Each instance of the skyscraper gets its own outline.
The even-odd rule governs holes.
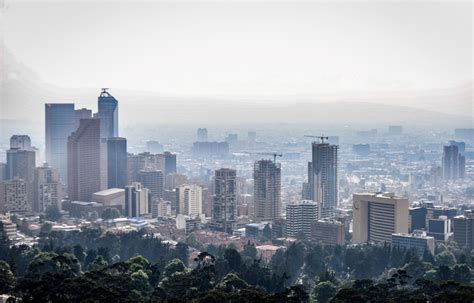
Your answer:
[[[143,187],[139,182],[135,182],[130,185],[125,187],[125,216],[130,217],[136,217],[151,213],[150,206],[150,194],[148,189]]]
[[[168,152],[164,152],[163,154],[165,161],[165,165],[164,172],[165,176],[172,173],[176,173],[176,154],[174,154],[170,152],[166,151]]]
[[[210,226],[213,229],[231,234],[237,216],[236,199],[236,170],[227,168],[222,168],[215,171],[214,198],[212,220]]]
[[[443,178],[446,180],[450,180],[463,179],[465,175],[465,157],[458,152],[458,146],[454,145],[447,145],[449,146],[444,146],[443,151],[442,166]]]
[[[271,221],[277,219],[281,214],[281,168],[279,164],[277,164],[270,160],[261,160],[254,163],[254,197],[255,219],[262,221]]]
[[[159,170],[142,170],[138,172],[138,180],[145,188],[149,189],[151,197],[153,201],[163,198],[164,186],[164,179],[163,172]]]
[[[98,98],[98,112],[93,116],[100,119],[101,138],[118,137],[118,102],[107,90],[107,88],[103,88],[101,93]]]
[[[392,238],[392,233],[408,233],[408,227],[409,207],[408,199],[400,198],[391,193],[362,193],[353,195],[353,243],[378,242],[390,242]]]
[[[61,180],[66,183],[67,181],[67,146],[68,138],[75,129],[75,115],[74,104],[70,103],[64,104],[56,104],[50,103],[45,105],[45,140],[46,162],[50,164],[53,167],[59,170]]]
[[[208,140],[208,132],[207,128],[198,128],[197,133],[197,141],[200,142],[207,142]]]
[[[124,188],[127,184],[127,141],[125,138],[117,137],[107,138],[107,164],[108,184],[108,188]]]
[[[286,210],[286,235],[290,237],[295,237],[299,234],[303,234],[306,240],[311,239],[312,229],[312,224],[318,220],[319,216],[320,207],[320,203],[309,200],[303,200],[297,203],[287,205]]]
[[[178,213],[181,214],[191,216],[200,216],[202,213],[202,189],[200,186],[192,184],[193,185],[183,185],[178,188]]]
[[[12,180],[7,180],[0,183],[0,211],[2,212],[23,213],[31,211],[31,206],[29,202],[29,195],[27,187],[27,182],[22,179],[16,178]]]
[[[90,201],[93,193],[100,191],[100,123],[99,119],[81,119],[79,128],[68,138],[68,191],[68,196],[71,201]]]
[[[83,108],[81,109],[79,109],[75,110],[75,125],[74,129],[77,129],[79,126],[81,118],[82,119],[88,119],[92,118],[92,111],[91,109]]]
[[[13,135],[10,139],[10,148],[13,149],[31,150],[31,140],[29,136],[27,135]]]
[[[11,179],[18,178],[23,179],[27,182],[33,181],[34,177],[34,171],[36,164],[35,151],[31,150],[25,150],[17,148],[13,148],[8,150],[7,151],[6,175],[7,179]]]
[[[315,142],[312,143],[312,159],[311,166],[308,170],[309,174],[308,179],[310,184],[312,201],[317,201],[322,203],[322,210],[321,217],[331,217],[333,215],[338,203],[338,146],[325,143],[323,139],[321,143]]]
[[[58,170],[50,167],[46,163],[42,166],[35,169],[34,191],[33,210],[38,212],[42,212],[46,211],[50,207],[61,207],[60,203],[62,198],[62,187],[59,180],[59,174]]]
[[[469,250],[474,248],[474,211],[466,211],[464,215],[453,217],[453,230],[454,234],[453,235],[454,241],[456,241],[460,247],[467,247]]]

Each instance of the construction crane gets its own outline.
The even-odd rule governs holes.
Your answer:
[[[304,137],[317,138],[321,140],[321,144],[322,142],[324,145],[324,140],[329,140],[329,137],[325,136],[324,135],[323,133],[321,136],[308,135],[304,135]]]
[[[264,155],[268,155],[273,156],[274,160],[275,165],[276,163],[276,159],[277,157],[281,157],[283,156],[282,154],[267,152],[244,152],[247,154],[253,154]]]

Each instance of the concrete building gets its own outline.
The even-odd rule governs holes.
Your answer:
[[[362,193],[353,195],[353,243],[380,242],[390,242],[393,233],[408,233],[408,223],[409,211],[408,213],[409,203],[407,199],[397,197],[392,193]]]
[[[212,220],[209,225],[212,229],[228,233],[232,233],[237,217],[237,199],[236,195],[237,191],[236,184],[236,170],[227,168],[222,168],[215,171],[214,188],[213,207]]]
[[[135,182],[130,185],[125,187],[125,216],[130,217],[137,217],[145,215],[150,213],[150,203],[151,195],[149,189],[145,188],[139,182]]]
[[[197,133],[197,142],[207,142],[208,140],[208,132],[207,128],[198,128]]]
[[[100,137],[105,139],[119,136],[118,127],[118,102],[106,89],[102,89],[102,90],[98,98],[98,113],[95,114],[94,117],[100,119]]]
[[[75,117],[75,125],[74,129],[76,129],[79,127],[81,118],[82,119],[91,119],[92,117],[92,111],[91,109],[83,108],[82,109],[78,109],[74,111]]]
[[[91,201],[92,194],[100,190],[101,179],[100,146],[100,121],[97,119],[81,119],[79,128],[68,138],[67,150],[68,160],[68,198],[72,201]]]
[[[107,188],[124,188],[127,184],[127,141],[125,138],[117,137],[112,137],[107,139]]]
[[[440,216],[436,219],[430,219],[428,225],[428,236],[432,236],[437,241],[446,241],[452,236],[451,227],[451,220],[446,216]]]
[[[226,142],[193,142],[192,153],[195,158],[224,158],[229,156],[229,144]]]
[[[281,213],[281,168],[279,164],[277,164],[270,160],[261,160],[254,163],[254,200],[255,218],[259,221],[272,221],[280,217]]]
[[[26,135],[12,135],[10,139],[10,147],[11,149],[30,150],[32,149],[30,136]]]
[[[4,212],[21,213],[31,212],[31,205],[29,201],[29,196],[27,188],[27,182],[22,179],[14,179],[10,180],[7,180],[0,183],[0,211]]]
[[[427,250],[430,254],[434,256],[435,243],[435,239],[431,236],[427,236],[425,232],[420,233],[414,233],[410,234],[396,233],[392,234],[392,238],[391,243],[392,247],[399,247],[407,249],[415,249],[420,259],[421,259]]]
[[[409,230],[410,232],[414,232],[416,230],[426,229],[426,222],[427,208],[423,207],[411,207],[413,208],[409,208]]]
[[[7,179],[12,179],[16,178],[23,179],[28,182],[32,182],[34,178],[34,172],[36,165],[36,160],[35,151],[31,150],[25,150],[17,147],[15,148],[10,148],[7,152],[6,175]]]
[[[109,189],[104,190],[97,192],[95,192],[92,196],[92,201],[97,202],[98,202],[104,205],[104,207],[117,207],[119,206],[121,210],[123,210],[125,206],[125,190],[122,188],[111,188]]]
[[[6,174],[7,170],[6,165],[6,163],[4,163],[0,162],[0,182],[3,181],[7,179]]]
[[[303,233],[306,239],[309,240],[311,239],[312,231],[312,226],[319,218],[321,206],[320,202],[316,202],[309,200],[303,200],[297,203],[287,205],[286,210],[286,221],[285,232],[287,237],[296,237],[298,234]]]
[[[327,245],[345,245],[345,235],[344,224],[340,222],[333,219],[325,219],[323,220],[318,220],[312,223],[312,230],[311,237],[312,241],[320,243]]]
[[[457,216],[452,220],[453,226],[453,237],[460,247],[465,247],[469,249],[474,249],[474,212],[470,211],[461,216]]]
[[[159,170],[141,170],[138,174],[138,180],[145,188],[149,189],[152,199],[154,200],[163,198],[164,186],[164,179],[163,172]]]
[[[176,173],[176,154],[175,154],[167,151],[162,154],[164,158],[164,172],[165,176],[169,174]]]
[[[45,212],[48,208],[52,207],[56,207],[61,210],[61,203],[63,196],[63,192],[61,182],[60,184],[59,172],[58,170],[49,166],[45,163],[42,167],[35,168],[34,187],[34,193],[33,210],[37,212]]]
[[[59,171],[60,177],[63,182],[67,184],[67,168],[68,164],[67,147],[68,137],[78,128],[75,128],[75,115],[74,104],[70,103],[61,104],[57,103],[49,103],[45,105],[45,148],[46,162],[50,164],[53,168],[57,168]]]
[[[443,177],[446,180],[452,180],[463,179],[465,175],[465,168],[466,166],[465,161],[465,157],[458,152],[458,146],[454,145],[450,145],[448,146],[444,146],[443,151],[442,165]]]
[[[202,211],[202,189],[200,186],[192,184],[194,185],[183,185],[178,188],[178,208],[177,213],[192,216],[201,216],[203,212]]]
[[[326,143],[322,139],[322,143],[314,142],[312,144],[312,159],[308,179],[311,189],[311,200],[321,202],[321,218],[329,217],[333,216],[338,204],[338,146]]]

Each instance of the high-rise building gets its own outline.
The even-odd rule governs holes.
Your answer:
[[[426,229],[426,222],[427,208],[423,207],[411,207],[413,208],[409,208],[409,224],[410,222],[409,230],[410,232],[414,232],[416,230]]]
[[[135,182],[130,185],[125,187],[125,216],[130,217],[136,217],[148,214],[150,213],[150,199],[151,201],[150,193],[148,189],[143,187],[139,182]]]
[[[106,88],[103,88],[98,98],[98,112],[93,116],[100,119],[101,138],[118,137],[118,101],[108,92]]]
[[[146,188],[150,191],[151,197],[153,201],[157,199],[163,198],[164,186],[164,179],[163,172],[159,170],[141,170],[138,174],[138,180],[142,185],[142,186]]]
[[[32,148],[31,144],[31,140],[29,136],[27,135],[13,135],[10,139],[10,149],[16,149],[27,150],[31,150]]]
[[[311,200],[321,202],[322,209],[321,213],[321,217],[329,217],[333,216],[338,203],[338,145],[332,145],[323,141],[322,143],[312,142],[312,161],[311,167],[309,170],[310,175],[308,177],[311,189]]]
[[[91,109],[83,108],[82,109],[78,109],[74,111],[75,113],[75,125],[74,129],[76,129],[79,127],[81,118],[82,119],[88,119],[92,118],[92,111]]]
[[[260,221],[272,221],[280,217],[281,213],[281,169],[280,165],[270,160],[261,160],[254,163],[254,198],[255,218]]]
[[[32,182],[34,178],[34,170],[36,166],[36,160],[35,151],[31,150],[25,150],[17,148],[12,148],[7,151],[6,175],[7,179],[11,179],[18,178],[23,179],[28,182]]]
[[[176,154],[169,152],[168,151],[163,153],[164,159],[164,172],[165,176],[172,173],[176,173]]]
[[[62,194],[62,187],[59,178],[59,173],[57,169],[49,167],[46,163],[41,167],[35,168],[34,189],[34,193],[33,210],[37,212],[45,212],[48,208],[53,207],[57,207],[59,210],[61,206]]]
[[[101,173],[100,162],[100,119],[81,119],[79,128],[69,136],[67,145],[68,149],[68,196],[70,201],[90,201],[93,193],[97,192],[101,189],[100,182],[101,184],[100,171]]]
[[[212,229],[228,233],[232,233],[237,215],[237,209],[236,205],[237,200],[236,195],[237,191],[236,184],[236,170],[227,168],[222,168],[215,171],[213,209],[212,220],[210,226]]]
[[[207,128],[198,128],[197,133],[197,141],[200,142],[207,142],[208,140],[208,132]]]
[[[15,179],[0,182],[0,212],[25,213],[31,211],[31,205],[29,199],[29,193],[27,187],[27,182],[22,179],[15,178]]]
[[[146,144],[146,151],[151,153],[152,154],[158,154],[163,152],[164,148],[163,144],[162,144],[157,141],[147,141]]]
[[[474,212],[468,211],[463,215],[454,217],[452,221],[453,225],[453,235],[454,241],[456,241],[460,247],[465,247],[471,250],[474,248]]]
[[[46,162],[53,167],[58,169],[62,182],[67,183],[67,167],[68,163],[67,148],[68,137],[75,131],[75,115],[74,104],[70,103],[66,104],[58,104],[50,103],[45,105],[45,148]]]
[[[125,138],[117,137],[107,138],[107,173],[108,177],[107,188],[124,188],[127,184],[127,141]]]
[[[450,180],[463,179],[465,175],[465,157],[458,152],[458,146],[454,145],[450,145],[448,146],[444,146],[443,151],[442,165],[443,177],[446,180]]]
[[[451,220],[446,216],[440,216],[436,219],[429,219],[428,222],[428,236],[432,236],[437,241],[446,241],[452,236],[451,225]]]
[[[427,236],[425,231],[420,233],[408,234],[396,233],[392,234],[392,238],[391,243],[392,247],[399,247],[407,249],[414,249],[420,259],[424,256],[425,252],[429,252],[430,254],[434,255],[435,243],[435,239],[431,236]]]
[[[378,242],[390,242],[393,233],[408,233],[409,206],[408,199],[396,197],[393,193],[362,193],[353,195],[353,243]]]
[[[226,158],[229,154],[229,144],[226,142],[194,142],[192,149],[193,156],[197,158]]]
[[[295,237],[300,234],[304,234],[305,239],[311,239],[312,229],[313,223],[317,221],[319,217],[320,207],[320,203],[309,200],[303,200],[297,203],[287,205],[286,210],[286,228],[285,232],[287,237]]]
[[[312,223],[312,241],[322,243],[326,245],[345,245],[345,232],[343,223],[333,219],[326,219],[322,220],[318,220]]]
[[[178,208],[177,213],[190,216],[201,216],[202,212],[202,189],[200,186],[192,184],[194,185],[183,185],[178,188]]]
[[[4,163],[0,162],[0,182],[6,180],[7,178],[7,168],[6,163]]]

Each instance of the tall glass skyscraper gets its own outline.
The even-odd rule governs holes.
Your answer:
[[[112,138],[107,138],[107,166],[108,184],[108,188],[124,188],[127,184],[127,142],[126,138],[116,137]]]
[[[101,93],[98,99],[98,112],[93,116],[100,119],[101,138],[105,138],[118,137],[118,101],[109,93],[108,93],[106,88],[103,88]]]
[[[56,103],[45,104],[45,156],[47,162],[50,166],[58,169],[59,171],[62,182],[67,183],[67,144],[68,138],[75,130],[75,112],[73,103],[66,103],[62,104]]]

